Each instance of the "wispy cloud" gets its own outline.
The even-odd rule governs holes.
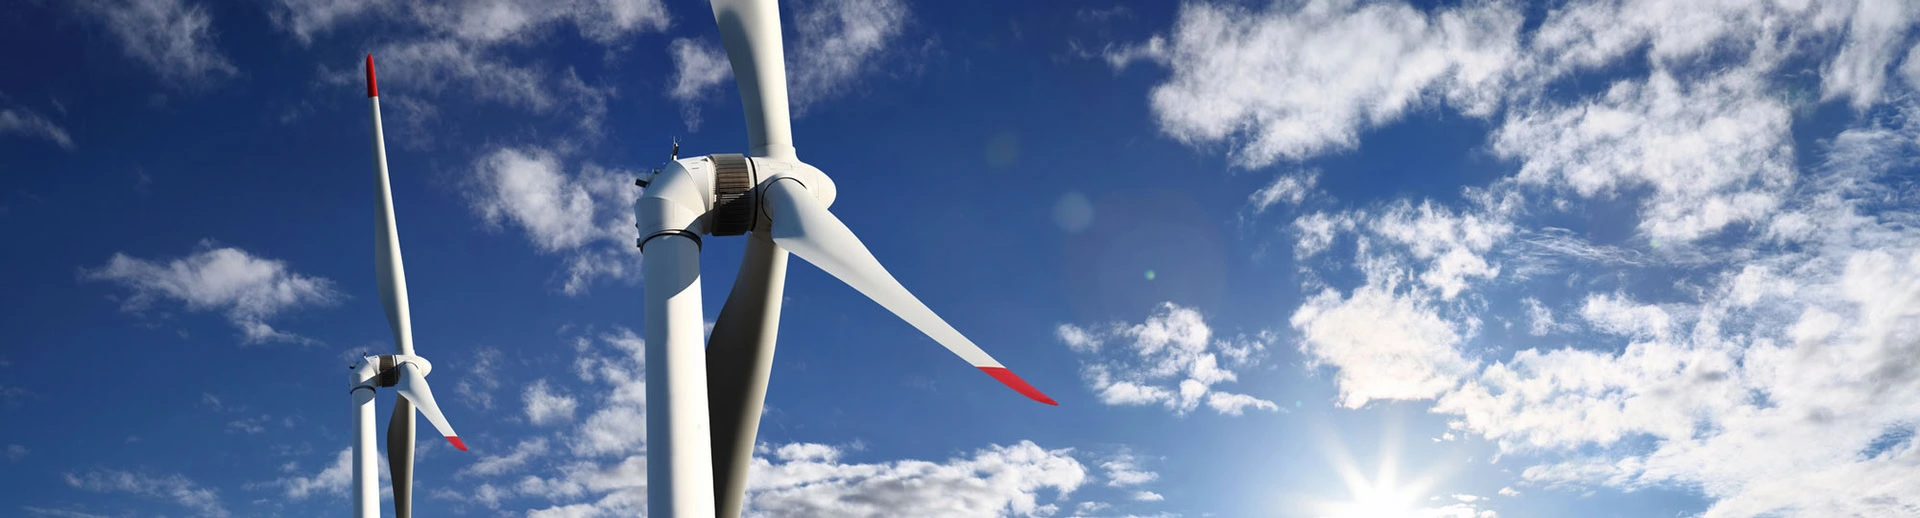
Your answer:
[[[131,257],[117,252],[103,267],[81,270],[82,279],[114,282],[133,292],[122,300],[122,311],[144,315],[161,302],[179,302],[188,312],[220,311],[242,332],[243,343],[284,342],[302,342],[308,339],[272,328],[266,320],[288,311],[309,307],[330,305],[345,297],[334,289],[332,280],[295,273],[284,262],[255,256],[237,248],[219,246],[210,240],[201,242],[196,252],[185,257],[157,262]]]
[[[238,70],[217,47],[212,16],[205,7],[185,0],[83,0],[72,5],[104,26],[119,42],[125,54],[150,68],[166,82],[177,86],[203,87],[236,74]]]
[[[520,441],[509,453],[502,455],[485,455],[457,473],[461,476],[493,476],[519,469],[535,457],[544,456],[549,452],[548,441],[544,438],[534,438]]]
[[[793,14],[792,38],[787,47],[787,56],[791,103],[796,114],[804,114],[811,105],[848,93],[902,33],[909,18],[908,6],[898,0],[819,0],[798,5]]]
[[[154,498],[167,499],[201,516],[224,518],[231,515],[222,504],[217,490],[203,487],[184,476],[176,474],[160,476],[119,470],[103,469],[86,472],[82,474],[66,473],[63,478],[69,486],[95,492],[112,493],[125,493]]]
[[[65,129],[30,109],[22,107],[0,109],[0,135],[16,135],[46,139],[69,151],[73,150],[77,147]]]
[[[701,121],[699,107],[703,101],[718,92],[731,76],[731,66],[723,49],[714,44],[686,38],[676,38],[669,47],[675,66],[672,87],[667,94],[681,104],[683,120],[689,131],[697,131]]]

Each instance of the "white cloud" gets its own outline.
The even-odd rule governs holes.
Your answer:
[[[510,0],[475,2],[383,4],[351,0],[282,0],[268,12],[277,25],[303,44],[311,44],[314,37],[360,20],[398,28],[405,38],[391,39],[373,48],[383,88],[383,105],[393,108],[412,131],[389,133],[421,143],[432,139],[426,123],[442,113],[430,100],[454,97],[504,104],[572,123],[579,131],[558,141],[565,147],[597,142],[614,87],[582,81],[574,67],[550,68],[538,64],[521,64],[518,57],[526,47],[538,45],[554,27],[570,24],[584,37],[608,48],[608,60],[627,45],[633,35],[664,30],[670,21],[660,0],[574,0],[552,1]],[[358,60],[345,67],[320,66],[320,81],[335,85],[362,85],[363,77]]]
[[[342,497],[346,496],[352,483],[352,447],[347,447],[336,454],[333,462],[329,464],[318,473],[310,476],[293,476],[277,480],[266,485],[283,487],[285,498],[297,501],[304,500],[318,493]],[[378,471],[385,473],[385,468]]]
[[[475,165],[478,174],[468,193],[473,210],[491,225],[510,224],[519,228],[538,251],[567,254],[567,265],[562,290],[571,296],[585,293],[592,282],[602,277],[632,282],[640,277],[639,255],[633,244],[635,219],[631,207],[641,190],[633,185],[634,173],[585,164],[577,174],[564,171],[559,156],[545,149],[499,148],[481,158]]]
[[[484,2],[441,4],[423,4],[412,6],[412,19],[436,32],[463,40],[486,43],[520,43],[532,38],[545,27],[561,21],[573,22],[582,36],[602,44],[613,44],[632,34],[666,30],[670,20],[661,0],[576,0],[556,1],[510,0]]]
[[[1335,215],[1319,212],[1298,217],[1293,223],[1294,229],[1299,235],[1295,245],[1295,256],[1297,260],[1303,260],[1316,255],[1330,247],[1338,232],[1353,230],[1355,223],[1352,215],[1344,214]]]
[[[1854,10],[1849,20],[1845,43],[1822,72],[1823,100],[1846,96],[1855,110],[1865,110],[1879,101],[1887,81],[1887,74],[1894,60],[1899,57],[1900,45],[1907,40],[1906,35],[1915,21],[1920,18],[1920,4],[1899,0],[1861,0],[1853,3]]]
[[[1086,469],[1067,449],[1047,450],[1027,441],[1008,446],[992,446],[943,463],[909,460],[872,464],[848,464],[801,459],[777,464],[757,458],[751,468],[749,487],[749,516],[834,516],[838,517],[1019,515],[1038,516],[1048,515],[1055,506],[1039,504],[1040,490],[1049,490],[1062,499],[1080,486],[1086,478]]]
[[[1254,215],[1261,214],[1276,203],[1284,202],[1290,205],[1297,205],[1303,202],[1308,195],[1314,188],[1319,176],[1319,171],[1306,171],[1297,173],[1279,175],[1271,184],[1257,191],[1249,197],[1248,203]]]
[[[1920,362],[1914,361],[1920,318],[1920,238],[1899,211],[1871,213],[1886,200],[1877,172],[1899,164],[1911,146],[1862,145],[1866,130],[1848,130],[1830,144],[1828,162],[1812,171],[1802,191],[1784,199],[1778,219],[1804,220],[1813,229],[1793,234],[1794,249],[1774,248],[1778,235],[1756,234],[1715,253],[1734,259],[1680,264],[1705,270],[1699,282],[1657,292],[1658,304],[1633,291],[1672,282],[1662,269],[1626,272],[1619,289],[1576,296],[1579,317],[1596,332],[1565,335],[1571,346],[1552,350],[1524,349],[1466,376],[1458,387],[1437,395],[1433,411],[1454,417],[1454,428],[1495,440],[1502,451],[1569,455],[1525,469],[1522,479],[1546,487],[1606,485],[1627,489],[1655,486],[1695,487],[1713,502],[1705,516],[1898,514],[1920,504],[1911,495],[1920,456],[1911,437],[1920,412],[1903,402],[1920,396]],[[1665,262],[1675,258],[1649,254],[1642,262]]]
[[[367,14],[380,7],[381,3],[374,0],[278,0],[268,14],[275,25],[290,32],[304,45],[310,44],[315,35],[331,30],[334,26]]]
[[[1159,478],[1157,473],[1145,470],[1139,466],[1135,457],[1130,452],[1123,452],[1100,464],[1105,473],[1108,486],[1115,487],[1136,486],[1155,481]]]
[[[262,414],[255,416],[242,418],[231,421],[228,424],[229,431],[236,431],[248,434],[258,434],[266,432],[266,427],[272,423],[273,419],[271,415]]]
[[[1026,441],[1008,445],[993,445],[942,462],[915,460],[849,463],[847,449],[816,443],[761,444],[753,463],[747,502],[747,516],[959,516],[1000,515],[1051,516],[1064,504],[1044,503],[1045,498],[1064,499],[1086,481],[1087,469],[1071,449],[1045,449]],[[642,515],[646,509],[645,342],[630,330],[616,328],[605,332],[583,331],[567,339],[578,356],[572,366],[581,380],[596,387],[595,394],[580,396],[580,405],[592,411],[592,417],[572,424],[559,445],[542,438],[525,439],[507,455],[485,457],[459,472],[460,478],[474,480],[470,489],[437,491],[432,497],[479,505],[496,512],[541,517],[605,517]],[[514,510],[516,503],[529,509]]]
[[[17,461],[23,458],[30,453],[30,450],[24,446],[19,444],[7,444],[5,455],[9,461]]]
[[[409,24],[436,37],[489,45],[522,44],[534,39],[546,28],[563,22],[572,23],[581,36],[601,44],[612,45],[633,34],[666,30],[670,19],[661,0],[564,0],[556,1],[510,0],[417,4],[393,6],[362,0],[279,0],[268,13],[275,24],[290,33],[303,44],[310,44],[315,37],[349,23],[374,15],[387,17],[384,21]]]
[[[1794,178],[1789,108],[1766,88],[1757,71],[1735,69],[1702,81],[1686,82],[1664,70],[1655,70],[1649,79],[1617,82],[1602,97],[1568,106],[1532,107],[1513,113],[1493,137],[1492,149],[1499,155],[1522,161],[1518,183],[1567,191],[1585,197],[1615,196],[1630,188],[1652,188],[1641,203],[1639,230],[1655,240],[1683,243],[1709,236],[1734,223],[1761,221],[1778,207]]]
[[[525,412],[530,422],[537,425],[547,425],[572,421],[577,402],[573,397],[562,393],[557,393],[550,387],[545,379],[540,379],[527,388],[523,394],[523,400],[525,404]]]
[[[110,518],[103,515],[61,509],[52,509],[29,506],[22,506],[21,509],[38,517],[71,518]]]
[[[460,400],[483,410],[491,410],[493,405],[491,391],[499,387],[500,383],[499,378],[495,373],[497,364],[502,356],[501,350],[494,347],[480,347],[470,355],[473,360],[472,364],[461,370],[462,376],[456,385],[456,391],[461,395]]]
[[[494,476],[521,469],[533,458],[546,456],[549,450],[547,438],[537,438],[521,440],[507,455],[484,455],[457,473],[461,476]]]
[[[1484,257],[1490,248],[1510,235],[1515,229],[1498,207],[1487,213],[1458,213],[1427,201],[1416,207],[1404,201],[1391,207],[1370,222],[1368,228],[1378,237],[1388,242],[1402,245],[1413,258],[1426,262],[1427,267],[1418,277],[1427,287],[1438,290],[1442,299],[1450,300],[1466,289],[1472,278],[1489,279],[1498,275],[1501,269]]]
[[[1290,318],[1291,325],[1301,334],[1300,350],[1307,355],[1309,365],[1333,367],[1343,406],[1357,409],[1371,400],[1426,399],[1442,394],[1455,386],[1459,377],[1474,368],[1455,347],[1463,338],[1454,324],[1441,316],[1428,297],[1419,291],[1399,289],[1406,272],[1381,266],[1369,268],[1367,284],[1354,289],[1348,297],[1330,288],[1306,299]]]
[[[1529,333],[1534,336],[1544,336],[1552,332],[1567,330],[1567,326],[1555,321],[1552,310],[1537,299],[1532,297],[1524,297],[1521,302],[1526,309],[1529,325]]]
[[[139,314],[152,310],[156,302],[164,300],[181,302],[189,312],[222,311],[233,325],[242,331],[245,344],[278,341],[307,341],[302,337],[274,329],[265,320],[285,312],[306,307],[330,305],[343,297],[328,279],[293,273],[283,261],[259,258],[237,248],[218,247],[211,241],[202,241],[194,254],[160,263],[140,259],[117,253],[102,268],[82,270],[85,279],[111,281],[131,290],[133,294],[121,301],[123,311]]]
[[[669,97],[681,103],[683,120],[690,131],[697,131],[700,122],[699,103],[718,92],[731,76],[732,72],[730,63],[723,49],[716,45],[685,38],[677,38],[670,45],[669,50],[672,55],[675,67],[672,87],[669,91]]]
[[[582,424],[573,442],[573,450],[580,455],[617,455],[644,451],[646,433],[644,409],[631,406],[610,406],[595,412]]]
[[[1163,501],[1166,498],[1161,494],[1150,491],[1138,491],[1132,494],[1132,499],[1136,501],[1151,502]]]
[[[160,476],[125,471],[105,469],[90,471],[84,474],[65,473],[63,477],[67,484],[73,487],[95,492],[110,493],[125,493],[154,498],[166,499],[190,510],[200,516],[225,517],[231,515],[221,503],[217,490],[201,487],[193,481],[179,474]]]
[[[46,139],[69,151],[75,150],[76,146],[66,130],[32,110],[25,108],[0,108],[0,135],[19,135]]]
[[[212,16],[204,6],[190,3],[185,0],[84,0],[73,5],[103,25],[119,42],[124,53],[152,69],[166,82],[181,86],[198,87],[238,74],[238,70],[216,47]]]
[[[1162,132],[1191,145],[1226,144],[1237,165],[1257,169],[1282,158],[1295,160],[1357,146],[1360,132],[1442,99],[1469,115],[1486,116],[1498,105],[1498,90],[1511,63],[1520,58],[1516,38],[1522,14],[1504,4],[1491,2],[1427,12],[1403,4],[1361,3],[1345,0],[1317,0],[1301,3],[1274,3],[1257,12],[1231,3],[1185,2],[1169,38],[1155,38],[1143,45],[1109,48],[1109,61],[1120,66],[1141,57],[1170,68],[1172,76],[1152,90],[1151,103]]]
[[[899,0],[817,0],[796,6],[793,16],[792,39],[788,40],[787,55],[790,101],[796,115],[803,113],[812,105],[846,93],[896,41],[910,16],[907,6]]]
[[[1083,357],[1082,375],[1104,404],[1112,405],[1137,405],[1160,404],[1180,415],[1187,414],[1204,402],[1221,414],[1240,415],[1247,407],[1275,411],[1279,406],[1271,401],[1217,390],[1213,385],[1237,380],[1237,375],[1230,368],[1251,365],[1257,352],[1263,350],[1268,337],[1251,340],[1216,339],[1198,311],[1170,303],[1164,303],[1142,323],[1135,325],[1115,322],[1100,329],[1089,329],[1069,324],[1057,325],[1056,336]],[[1111,340],[1129,341],[1126,347],[1102,351],[1099,344]],[[1230,365],[1222,366],[1220,358],[1224,353]]]

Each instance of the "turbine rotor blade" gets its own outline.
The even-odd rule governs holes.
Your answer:
[[[411,518],[411,487],[413,467],[414,431],[415,426],[413,409],[406,398],[396,398],[395,410],[390,419],[387,431],[387,453],[396,514],[396,518]]]
[[[394,368],[401,369],[401,374],[395,387],[397,392],[414,406],[453,446],[462,451],[467,451],[466,447],[442,414],[434,399],[429,386],[417,367],[408,362],[402,362]]]
[[[1057,403],[1012,373],[934,313],[902,286],[877,260],[849,229],[797,181],[778,179],[764,186],[762,193],[770,213],[772,237],[777,244],[849,285],[903,319],[963,359],[1030,399],[1051,405]]]
[[[779,11],[775,0],[714,0],[711,4],[737,84],[745,113],[749,139],[750,155],[783,158],[794,158]]]
[[[712,462],[714,481],[716,516],[741,516],[748,469],[755,444],[775,347],[788,254],[763,233],[751,234],[742,264],[731,291],[716,320],[706,352]]]
[[[376,270],[382,303],[391,327],[398,354],[414,354],[411,338],[409,308],[403,263],[401,255],[390,186],[373,60],[369,54],[366,61],[366,73],[372,124],[372,131],[379,205],[377,220],[376,255]]]

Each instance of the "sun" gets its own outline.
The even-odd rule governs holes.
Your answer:
[[[1350,501],[1325,503],[1320,505],[1320,516],[1327,518],[1418,518],[1416,502],[1419,495],[1415,491],[1364,482],[1358,487],[1349,487],[1353,494]]]
[[[1319,518],[1436,518],[1441,515],[1421,505],[1422,501],[1447,474],[1445,468],[1424,470],[1407,480],[1402,478],[1400,429],[1396,421],[1383,424],[1382,443],[1377,452],[1377,465],[1371,474],[1366,473],[1353,456],[1342,436],[1327,429],[1321,429],[1321,437],[1331,472],[1339,477],[1346,490],[1344,495],[1308,499],[1308,513]]]

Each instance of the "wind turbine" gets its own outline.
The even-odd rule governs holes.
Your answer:
[[[368,96],[373,126],[373,141],[380,208],[376,246],[376,267],[381,296],[397,347],[397,354],[366,357],[354,366],[352,395],[356,409],[353,475],[355,517],[371,518],[379,517],[376,448],[374,441],[374,392],[377,387],[394,387],[399,395],[387,431],[389,465],[397,518],[409,518],[411,514],[413,451],[415,439],[415,409],[439,430],[452,445],[462,451],[467,449],[440,411],[424,378],[433,368],[424,358],[414,355],[404,271],[391,198],[373,59],[369,54],[366,61]]]
[[[858,290],[990,376],[1032,399],[1051,405],[1057,403],[1016,376],[930,310],[893,278],[849,229],[826,208],[836,199],[835,184],[824,172],[798,159],[792,143],[779,15],[775,0],[713,0],[712,6],[742,99],[747,125],[750,155],[718,154],[674,160],[635,182],[647,189],[634,204],[643,263],[647,378],[648,494],[649,517],[739,516],[773,355],[789,251]],[[702,235],[750,237],[738,276],[719,315],[708,345],[703,351],[699,259]]]

